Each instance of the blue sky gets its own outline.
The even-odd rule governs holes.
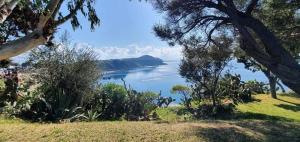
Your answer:
[[[150,3],[142,2],[135,0],[130,1],[128,0],[97,0],[95,7],[97,13],[101,20],[101,25],[92,33],[89,28],[89,24],[86,19],[81,16],[79,19],[82,25],[82,29],[80,29],[73,31],[69,22],[61,26],[60,32],[66,30],[68,30],[71,34],[72,39],[76,42],[82,42],[91,44],[98,47],[106,47],[111,46],[122,47],[126,47],[133,44],[141,46],[145,46],[149,45],[162,47],[163,46],[167,46],[167,44],[161,41],[153,34],[152,28],[155,23],[162,23],[163,21],[162,15],[155,10]]]
[[[182,58],[181,53],[181,47],[178,46],[174,47],[169,47],[167,43],[163,42],[159,38],[155,36],[152,29],[155,24],[160,23],[164,23],[163,14],[159,13],[155,10],[153,8],[151,4],[144,1],[132,0],[96,0],[96,5],[94,6],[101,21],[100,25],[95,31],[91,32],[88,20],[80,14],[79,16],[79,20],[82,26],[82,29],[73,30],[70,22],[64,23],[62,26],[58,27],[58,33],[54,36],[57,38],[66,30],[70,33],[72,42],[75,43],[75,47],[88,47],[93,49],[98,55],[99,59],[127,58],[130,57],[138,57],[146,54],[161,58],[165,60],[178,60]],[[23,54],[13,59],[17,62],[25,61],[28,54]]]

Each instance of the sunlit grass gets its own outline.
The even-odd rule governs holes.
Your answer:
[[[272,117],[284,120],[295,121],[299,121],[300,123],[300,98],[296,97],[288,96],[278,95],[278,99],[274,99],[269,95],[256,95],[253,97],[257,100],[251,103],[241,104],[237,106],[238,110],[244,113],[249,113],[249,115],[260,114],[267,116],[272,119]],[[252,116],[253,119],[256,116]]]

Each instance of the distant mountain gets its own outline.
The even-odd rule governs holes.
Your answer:
[[[129,70],[138,68],[148,66],[154,66],[165,65],[165,64],[162,59],[150,56],[151,55],[146,55],[136,58],[115,59],[107,60],[100,60],[99,63],[100,68],[104,71],[110,71],[125,70]]]

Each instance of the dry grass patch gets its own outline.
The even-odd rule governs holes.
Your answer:
[[[201,141],[208,142],[224,142],[229,141],[236,142],[259,141],[300,141],[300,124],[296,122],[282,122],[250,121],[207,121],[197,122],[175,123],[142,122],[124,122],[117,121],[115,122],[102,122],[80,123],[52,124],[32,124],[28,123],[6,124],[0,124],[0,141],[99,141],[104,142],[135,141],[139,142],[144,141],[152,142],[167,141],[176,141],[197,142]]]

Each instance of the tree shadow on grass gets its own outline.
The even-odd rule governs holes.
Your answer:
[[[277,98],[277,100],[281,101],[295,105],[300,107],[300,104],[296,103],[295,103],[281,99]]]
[[[300,123],[293,122],[267,121],[253,121],[247,120],[249,121],[233,121],[211,124],[208,126],[203,126],[195,127],[197,137],[208,142],[296,142],[300,141]]]
[[[225,127],[207,128],[202,128],[198,129],[197,136],[204,140],[208,142],[245,142],[260,141],[259,139],[251,136],[239,129],[233,126],[231,127]],[[218,125],[223,125],[221,124],[220,124]]]
[[[288,101],[281,99],[278,98],[277,100],[287,103],[289,104],[276,104],[275,106],[288,110],[290,110],[295,112],[300,111],[300,104]]]
[[[293,105],[283,104],[277,104],[279,105],[274,105],[276,106],[284,109],[289,110],[296,112],[300,111],[300,105],[295,105],[297,106]]]
[[[242,120],[248,119],[249,121],[249,119],[258,120],[276,121],[292,122],[296,120],[292,119],[290,119],[285,117],[277,116],[268,115],[259,113],[247,112],[240,112],[236,114],[235,119]]]
[[[291,123],[293,122],[272,121],[244,121],[236,123],[236,125],[246,129],[251,130],[258,133],[263,135],[264,136],[264,140],[262,141],[271,142],[299,142],[300,140],[300,123],[295,122]]]

